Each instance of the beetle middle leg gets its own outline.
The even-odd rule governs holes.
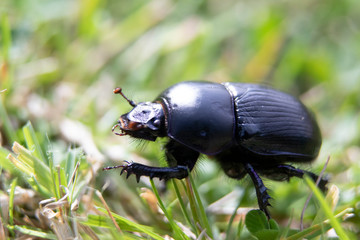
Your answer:
[[[247,163],[244,163],[244,167],[246,171],[250,176],[254,184],[258,201],[259,208],[265,213],[268,218],[270,218],[270,215],[268,211],[267,207],[272,205],[267,201],[271,198],[267,192],[267,189],[264,184],[262,180],[251,164]]]

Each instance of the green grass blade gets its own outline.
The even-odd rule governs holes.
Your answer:
[[[60,195],[61,195],[60,190],[57,184],[58,182],[57,173],[54,164],[54,154],[52,149],[51,144],[49,144],[50,148],[50,150],[48,154],[48,160],[50,172],[50,174],[52,181],[52,186],[54,190],[54,196],[56,199],[60,199],[61,198]]]
[[[79,9],[80,10],[79,35],[87,37],[91,37],[96,31],[96,26],[94,17],[95,17],[96,10],[97,10],[101,1],[97,0],[93,0],[89,1],[80,1],[81,5]]]
[[[192,187],[189,178],[186,178],[185,181],[186,185],[183,185],[184,188],[187,194],[189,200],[190,208],[192,215],[195,229],[196,227],[196,234],[199,235],[201,230],[199,231],[198,223],[199,225],[201,222],[197,211],[195,198],[194,196],[194,192],[192,189]]]
[[[155,239],[159,240],[163,240],[163,239],[160,235],[155,232],[153,228],[133,222],[121,216],[114,213],[112,213],[112,215],[115,219],[121,229],[124,231],[139,232],[144,233]],[[82,223],[87,225],[90,226],[108,228],[114,228],[110,221],[108,217],[104,216],[94,215],[89,215],[87,220],[86,221],[82,221]],[[108,214],[107,213],[106,209],[98,207],[97,209],[104,213]]]
[[[7,113],[3,100],[2,96],[0,96],[0,118],[2,122],[2,128],[4,132],[6,137],[9,141],[10,142],[15,142],[17,139],[16,132],[12,126],[11,122]]]
[[[171,180],[177,196],[178,200],[179,201],[182,212],[188,224],[192,228],[193,232],[196,232],[196,229],[192,223],[190,219],[190,217],[187,210],[181,195],[175,179],[173,179]]]
[[[22,170],[26,170],[25,174],[30,178],[35,176],[36,180],[42,187],[42,188],[47,190],[47,197],[53,196],[53,189],[52,180],[49,167],[45,163],[34,156],[33,156],[31,152],[19,144],[16,141],[13,145],[13,151],[18,157],[9,156],[13,163],[16,167]]]
[[[326,202],[330,208],[332,212],[334,211],[337,205],[338,204],[340,191],[336,185],[331,185],[327,193],[325,198]],[[317,224],[325,220],[327,218],[322,207],[317,213],[313,221],[312,225]]]
[[[192,187],[196,201],[197,205],[197,207],[203,226],[207,231],[205,232],[210,236],[208,237],[213,238],[212,228],[211,228],[209,223],[208,218],[205,211],[204,205],[200,197],[200,195],[193,179],[190,173],[189,176]]]
[[[161,208],[165,215],[168,220],[171,227],[174,232],[174,235],[175,239],[189,239],[175,222],[172,217],[167,210],[161,199],[159,194],[152,179],[150,179],[150,182],[154,193],[158,201],[159,205],[160,209]]]
[[[34,175],[31,175],[31,177],[27,179],[27,181],[32,188],[41,195],[47,197],[47,198],[51,197],[51,192],[44,186],[38,182]]]
[[[5,169],[10,172],[13,173],[15,173],[15,169],[13,164],[8,157],[8,155],[11,153],[7,149],[0,147],[0,165],[1,169]]]
[[[57,239],[55,234],[48,233],[44,232],[40,229],[37,230],[33,229],[29,229],[28,227],[24,226],[16,226],[18,225],[14,226],[14,230],[16,230],[26,235],[34,236],[37,237],[45,239]]]
[[[39,142],[36,136],[36,134],[30,121],[28,121],[26,125],[23,128],[23,132],[27,147],[31,152],[32,150],[32,155],[41,160],[48,165],[48,161],[46,157],[45,159],[45,155],[44,155]]]
[[[11,31],[9,22],[8,18],[9,17],[5,14],[2,15],[1,24],[1,28],[2,38],[1,36],[2,44],[2,54],[5,61],[8,62],[9,60],[9,54],[11,46],[11,41],[12,43],[11,36]]]
[[[241,218],[238,225],[236,235],[237,239],[240,239],[240,237],[245,225],[243,218]]]
[[[13,226],[14,224],[14,202],[15,190],[17,183],[17,178],[16,178],[12,181],[11,186],[11,187],[9,195],[9,222],[10,226]],[[14,234],[15,233],[11,230],[13,229],[9,229],[12,234]]]
[[[315,237],[316,237],[322,234],[323,234],[324,229],[326,231],[332,228],[333,227],[329,220],[327,220],[319,224],[316,224],[300,232],[294,234],[286,238],[286,240],[294,240],[306,238],[310,236]],[[354,213],[354,209],[350,208],[348,208],[336,215],[335,218],[340,220],[341,222],[346,215]]]
[[[235,218],[237,214],[237,210],[240,208],[241,204],[241,199],[239,199],[239,202],[230,218],[226,232],[226,236],[225,240],[230,240],[231,234],[232,225]]]
[[[325,215],[329,220],[332,227],[333,227],[340,239],[347,240],[349,239],[344,230],[337,219],[332,212],[331,208],[330,207],[326,201],[323,195],[316,185],[314,183],[310,177],[306,176],[304,178],[306,182],[312,191],[313,191],[314,195],[319,202],[320,205],[323,210]]]

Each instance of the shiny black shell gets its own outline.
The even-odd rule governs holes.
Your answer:
[[[264,86],[253,84],[231,83],[217,84],[219,83],[189,81],[176,84],[167,89],[156,100],[164,107],[167,135],[171,138],[199,152],[209,155],[214,155],[234,147],[244,148],[258,155],[289,157],[293,157],[300,161],[309,161],[317,156],[321,145],[321,135],[317,124],[313,116],[299,100],[288,94]]]

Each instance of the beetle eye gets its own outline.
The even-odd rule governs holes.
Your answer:
[[[154,126],[156,127],[160,127],[160,120],[158,119],[156,119],[153,123]]]

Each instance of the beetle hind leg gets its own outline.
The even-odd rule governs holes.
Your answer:
[[[259,173],[270,179],[278,181],[282,181],[286,180],[288,181],[291,177],[295,177],[302,178],[306,174],[310,176],[314,182],[316,182],[319,176],[309,171],[299,169],[289,165],[282,164],[271,168],[265,169],[256,169],[260,172]],[[328,180],[326,177],[322,177],[319,182],[318,186],[324,193],[327,189],[326,186],[328,182]]]
[[[271,218],[268,209],[266,208],[272,205],[269,203],[269,199],[271,199],[267,191],[268,190],[265,186],[262,180],[251,164],[247,163],[244,163],[244,167],[246,171],[250,176],[254,184],[258,201],[259,208],[265,213],[269,220]]]

